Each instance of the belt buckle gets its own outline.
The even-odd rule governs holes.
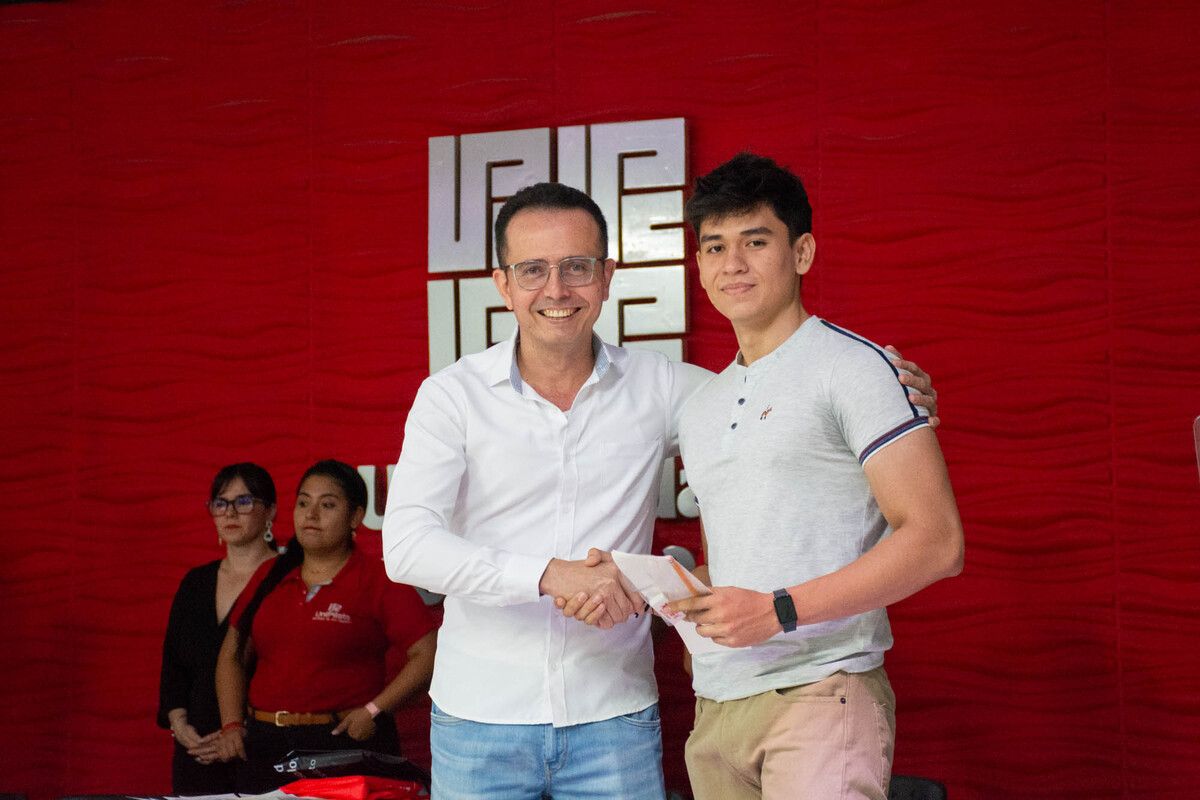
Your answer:
[[[283,711],[276,711],[274,715],[274,722],[275,726],[280,727],[285,727],[287,723],[281,721],[281,715],[287,715],[291,712]]]

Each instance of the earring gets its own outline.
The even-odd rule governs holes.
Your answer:
[[[265,530],[263,534],[263,538],[266,543],[271,544],[275,538],[272,532],[272,521],[268,519]]]

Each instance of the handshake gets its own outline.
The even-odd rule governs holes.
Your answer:
[[[592,547],[585,559],[573,561],[552,558],[540,580],[539,589],[541,594],[555,598],[555,603],[563,615],[603,629],[609,629],[633,616],[638,616],[646,607],[644,599],[628,582],[614,563],[609,553]]]

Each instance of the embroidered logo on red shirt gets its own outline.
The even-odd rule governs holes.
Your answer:
[[[328,610],[315,612],[313,616],[313,621],[327,621],[336,622],[344,624],[349,624],[353,621],[350,615],[342,612],[342,604],[334,602],[329,604]]]
[[[772,410],[773,410],[773,406],[769,406],[764,410],[763,410],[760,416],[760,420],[765,420]]]

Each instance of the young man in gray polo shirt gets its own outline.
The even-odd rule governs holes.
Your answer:
[[[962,570],[962,527],[940,449],[923,409],[910,402],[887,355],[871,342],[806,312],[800,298],[801,279],[813,263],[812,211],[800,180],[768,159],[743,153],[700,179],[685,212],[698,237],[700,280],[714,306],[732,322],[740,347],[736,360],[686,404],[681,424],[681,449],[689,480],[700,504],[712,595],[676,603],[704,636],[735,649],[694,657],[697,720],[685,753],[696,798],[886,798],[894,743],[894,697],[881,664],[892,640],[885,607]]]

